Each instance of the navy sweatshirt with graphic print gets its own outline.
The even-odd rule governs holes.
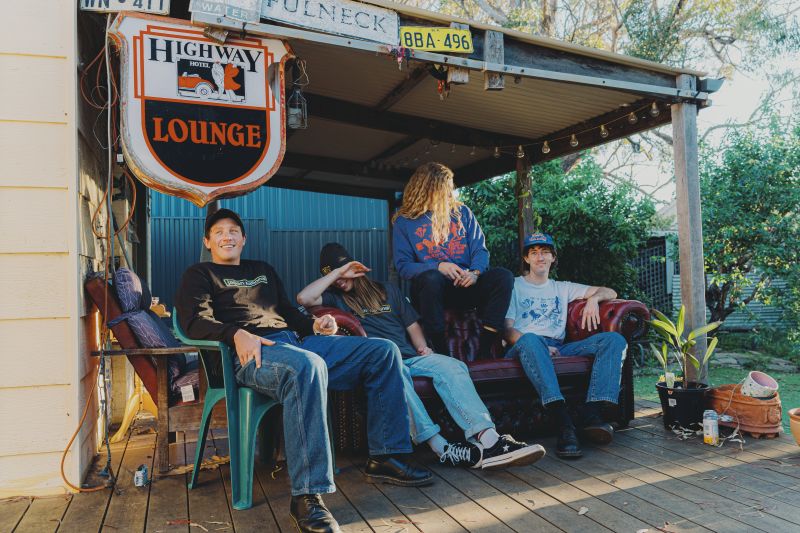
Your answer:
[[[181,326],[191,339],[222,341],[234,347],[233,337],[239,328],[263,337],[285,330],[293,330],[303,337],[313,333],[313,319],[303,315],[288,298],[282,283],[273,267],[263,261],[242,260],[240,265],[226,265],[207,262],[195,264],[187,269],[182,278],[176,297],[176,305]]]
[[[440,262],[451,262],[464,269],[486,271],[489,265],[489,253],[486,247],[484,234],[470,209],[464,205],[460,206],[461,219],[460,226],[455,217],[451,217],[450,232],[447,240],[441,244],[434,244],[431,239],[431,222],[428,213],[416,219],[410,219],[400,215],[395,222],[393,229],[393,252],[395,268],[404,279],[411,279],[422,272],[437,269]]]

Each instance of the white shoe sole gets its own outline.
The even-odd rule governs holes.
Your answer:
[[[515,466],[523,466],[532,464],[544,457],[545,453],[545,449],[539,444],[534,444],[496,457],[483,459],[482,469],[486,470],[490,470]]]

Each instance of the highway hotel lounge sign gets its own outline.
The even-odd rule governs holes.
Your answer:
[[[127,164],[138,178],[150,188],[185,198],[201,207],[216,198],[243,194],[265,183],[279,169],[285,149],[284,63],[293,55],[287,45],[279,40],[252,37],[230,38],[222,46],[205,37],[202,29],[185,21],[143,14],[123,13],[116,18],[110,33],[121,52],[122,87],[121,91],[122,143]]]

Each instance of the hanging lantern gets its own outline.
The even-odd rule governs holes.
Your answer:
[[[305,129],[308,127],[307,106],[306,100],[302,94],[300,87],[296,86],[295,87],[287,102],[287,127],[293,129]]]

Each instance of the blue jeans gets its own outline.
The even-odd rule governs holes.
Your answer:
[[[594,359],[586,402],[606,401],[614,403],[618,402],[621,369],[626,355],[627,341],[622,335],[614,332],[601,332],[593,335],[583,340],[564,344],[560,341],[530,333],[524,333],[507,352],[505,357],[518,357],[526,374],[536,389],[543,405],[564,399],[559,387],[552,360],[549,351],[550,346],[557,347],[561,356],[592,355]]]
[[[464,430],[466,439],[469,439],[486,429],[495,427],[488,410],[478,395],[465,364],[459,360],[445,355],[433,354],[425,356],[421,356],[404,359],[404,390],[411,421],[411,435],[414,443],[421,444],[440,432],[440,427],[432,421],[421,400],[414,389],[412,378],[416,376],[428,377],[432,379],[433,385],[456,424]]]
[[[327,421],[327,389],[347,390],[363,384],[368,400],[367,430],[370,455],[410,453],[409,424],[407,410],[395,408],[403,399],[402,360],[397,346],[389,340],[342,336],[310,336],[300,341],[293,332],[285,331],[267,337],[277,344],[262,347],[260,369],[252,361],[243,367],[235,360],[237,382],[275,399],[283,405],[283,422],[288,471],[293,495],[312,493],[330,493],[335,491]]]

